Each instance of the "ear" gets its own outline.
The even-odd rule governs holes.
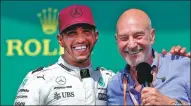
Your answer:
[[[57,37],[58,42],[62,48],[64,45],[63,40],[63,36],[60,34],[58,34]]]
[[[115,40],[117,40],[117,34],[115,32]]]
[[[96,43],[98,39],[99,33],[98,31],[95,31],[95,43]]]
[[[116,43],[118,43],[117,40],[117,33],[115,33],[115,37]]]
[[[150,32],[151,38],[151,44],[153,45],[155,41],[155,29],[153,27]]]

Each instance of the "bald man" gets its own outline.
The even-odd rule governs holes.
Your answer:
[[[116,30],[117,31],[116,35],[116,39],[120,53],[127,63],[124,69],[117,73],[108,84],[107,92],[108,98],[108,104],[111,105],[183,105],[190,104],[191,99],[190,98],[190,59],[186,57],[169,54],[165,55],[165,56],[158,53],[152,48],[155,40],[155,31],[152,27],[151,21],[148,15],[144,11],[136,9],[129,9],[122,14],[119,19],[117,23]],[[142,82],[138,79],[143,77],[147,70],[145,70],[146,66],[145,66],[143,71],[141,70],[142,74],[138,74],[136,68],[139,63],[143,64],[143,62],[147,63],[150,68],[151,72],[148,72],[150,76],[151,83],[147,84],[152,87],[143,86]]]

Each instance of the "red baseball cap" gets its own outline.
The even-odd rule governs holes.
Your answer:
[[[67,7],[61,10],[58,17],[59,23],[58,22],[59,26],[59,33],[60,33],[65,29],[72,25],[78,24],[82,24],[83,23],[91,25],[95,27],[95,25],[91,9],[87,6],[79,5],[74,5]]]

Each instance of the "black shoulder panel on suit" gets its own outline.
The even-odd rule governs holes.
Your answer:
[[[40,68],[35,69],[37,70],[32,71],[32,74],[39,71],[43,70],[44,67],[40,67]]]

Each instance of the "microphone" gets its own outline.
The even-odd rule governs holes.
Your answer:
[[[140,84],[144,86],[145,87],[150,87],[153,80],[153,75],[151,73],[152,67],[150,66],[151,65],[145,62],[143,62],[139,63],[136,67],[137,75],[137,79],[139,83]]]

